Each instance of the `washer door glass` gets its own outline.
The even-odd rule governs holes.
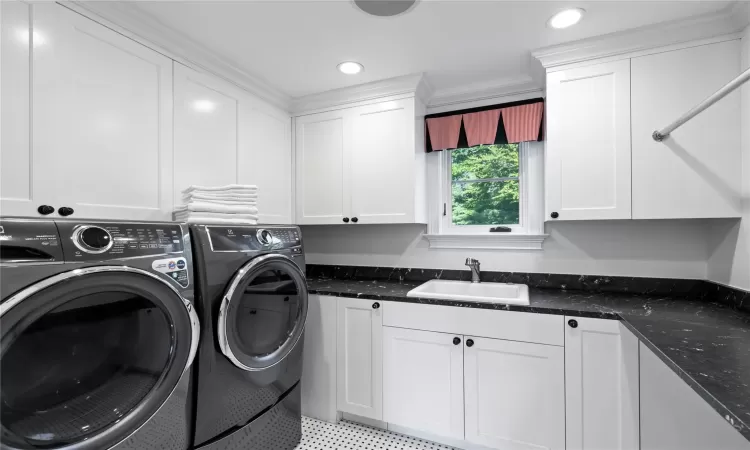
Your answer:
[[[92,273],[63,280],[29,296],[3,313],[0,371],[2,442],[10,448],[29,449],[55,449],[77,444],[76,449],[106,449],[124,439],[153,415],[174,389],[189,358],[192,329],[183,300],[161,280],[133,273]]]
[[[278,255],[266,255],[254,259],[240,270],[230,284],[221,306],[218,329],[220,346],[225,355],[237,366],[246,370],[261,370],[272,366],[280,361],[290,353],[302,335],[304,328],[308,305],[308,296],[305,276],[296,264],[286,256]]]

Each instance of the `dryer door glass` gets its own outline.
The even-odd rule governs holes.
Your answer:
[[[220,345],[224,353],[235,365],[246,370],[261,370],[272,366],[280,361],[290,353],[303,333],[308,304],[306,281],[304,274],[292,260],[282,255],[266,255],[255,259],[241,269],[231,282],[220,313],[218,331]]]
[[[82,276],[74,276],[30,295],[3,313],[0,408],[3,443],[11,448],[36,449],[55,449],[77,444],[76,449],[106,449],[125,438],[143,424],[168,397],[181,375],[189,352],[191,326],[182,299],[160,280],[132,273],[93,273]],[[186,347],[177,337],[189,340]]]

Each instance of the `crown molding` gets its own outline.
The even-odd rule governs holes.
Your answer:
[[[134,2],[106,1],[69,1],[63,5],[121,33],[183,64],[212,73],[228,81],[285,111],[289,111],[292,98],[266,82],[235,66],[235,65],[186,35],[164,24],[152,15],[144,11]]]
[[[578,63],[590,60],[617,56],[680,43],[723,36],[740,31],[743,27],[740,20],[732,16],[736,13],[734,5],[719,12],[676,21],[665,22],[585,39],[559,45],[542,48],[532,52],[532,56],[539,60],[546,69],[564,65]],[[748,5],[736,7],[742,8]]]
[[[353,106],[373,101],[400,96],[414,96],[423,102],[427,102],[432,94],[432,88],[422,73],[418,73],[347,87],[305,96],[293,99],[291,106],[292,113],[296,116]]]
[[[523,75],[516,77],[503,79],[496,81],[466,85],[461,87],[439,90],[434,94],[428,105],[428,110],[430,114],[449,111],[457,109],[462,109],[543,96],[542,86],[529,75]]]

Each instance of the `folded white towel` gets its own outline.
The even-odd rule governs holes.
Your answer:
[[[230,224],[235,225],[239,224],[244,225],[257,225],[257,220],[238,219],[234,218],[229,219],[225,218],[217,217],[199,217],[189,216],[187,217],[175,217],[174,221],[183,223],[194,224]]]
[[[258,189],[256,185],[249,185],[229,184],[231,185],[219,186],[206,186],[192,185],[182,191],[183,194],[187,194],[193,192],[197,192],[236,193],[245,193],[249,194],[256,193]]]
[[[175,212],[191,211],[200,212],[229,213],[227,214],[247,214],[258,215],[258,209],[256,206],[244,205],[233,205],[213,202],[199,201],[193,201],[175,208]]]
[[[229,194],[197,193],[193,192],[193,193],[183,195],[182,199],[185,203],[196,200],[205,201],[221,201],[219,202],[227,201],[238,202],[236,201],[251,203],[257,202],[258,196],[257,194]]]
[[[174,221],[190,223],[222,223],[229,224],[233,223],[250,224],[257,224],[258,220],[258,217],[253,215],[237,214],[204,213],[197,212],[183,212],[179,213],[174,213],[173,217]]]

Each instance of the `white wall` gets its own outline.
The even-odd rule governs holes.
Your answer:
[[[743,216],[740,221],[729,224],[722,224],[718,223],[712,228],[710,248],[711,252],[708,264],[708,279],[724,284],[750,291],[750,81],[742,89],[742,122],[743,170]],[[750,25],[745,30],[742,49],[743,59],[743,68],[747,69],[750,65]]]
[[[465,258],[470,256],[480,260],[483,270],[552,273],[607,275],[702,279],[706,277],[708,250],[706,235],[711,222],[665,220],[661,221],[611,221],[566,223],[562,222],[548,224],[545,231],[551,235],[544,243],[544,251],[459,250],[429,249],[428,242],[421,237],[426,228],[421,225],[376,225],[302,226],[308,263],[321,264],[456,269],[465,269]]]

